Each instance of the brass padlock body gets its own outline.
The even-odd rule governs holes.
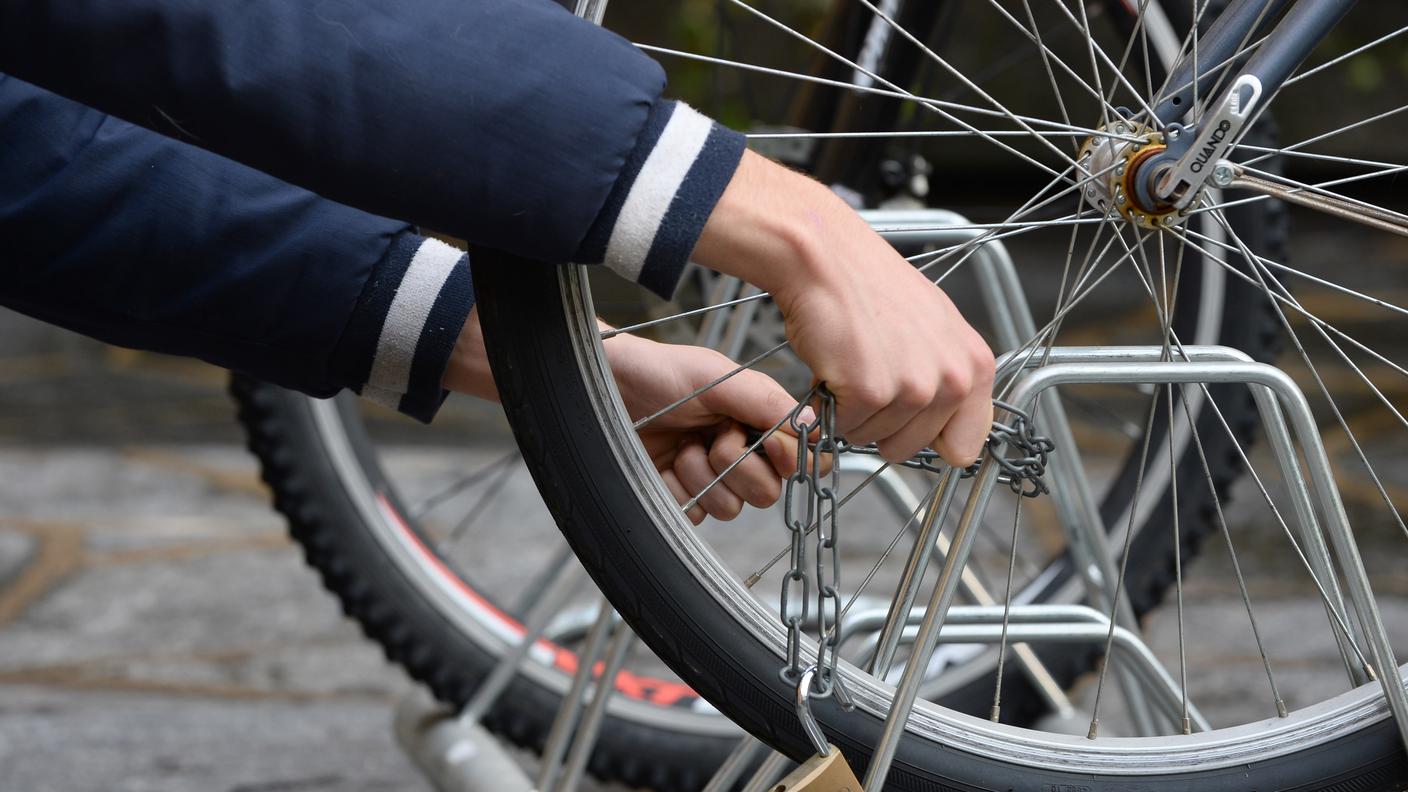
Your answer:
[[[835,746],[831,746],[828,755],[815,755],[809,759],[770,788],[770,792],[864,792],[859,781],[841,753]]]

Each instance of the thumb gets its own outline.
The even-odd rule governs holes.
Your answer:
[[[750,369],[746,369],[720,383],[701,397],[707,409],[714,413],[728,417],[757,430],[766,430],[783,421],[798,404],[775,380],[765,374]]]

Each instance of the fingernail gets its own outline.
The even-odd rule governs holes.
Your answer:
[[[798,416],[799,423],[806,424],[814,423],[817,419],[816,413],[812,407],[806,405],[800,412]]]

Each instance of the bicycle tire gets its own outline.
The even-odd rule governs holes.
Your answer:
[[[368,637],[382,647],[387,658],[430,689],[438,699],[456,706],[465,705],[501,655],[463,633],[429,597],[424,587],[393,562],[361,511],[344,477],[335,468],[325,435],[321,434],[313,417],[314,401],[302,394],[236,374],[228,388],[238,407],[238,419],[245,429],[248,448],[259,460],[262,478],[271,490],[275,507],[286,517],[291,535],[327,588]],[[698,789],[736,742],[737,734],[711,735],[662,729],[659,723],[645,723],[609,714],[587,769],[598,778],[670,792]],[[485,727],[519,746],[540,752],[563,694],[520,672],[483,719]],[[349,438],[369,477],[381,476],[373,448],[357,420],[346,420]],[[343,396],[336,408],[355,415],[353,399]],[[396,494],[383,480],[372,487],[392,499]],[[571,672],[561,671],[565,683]]]
[[[385,568],[385,557],[373,542],[343,547],[324,538],[330,527],[366,526],[339,495],[335,477],[317,469],[327,464],[299,397],[266,385],[250,383],[232,388],[242,404],[242,417],[262,412],[248,405],[260,402],[260,389],[271,389],[274,395],[264,401],[265,420],[246,419],[253,449],[256,436],[265,435],[257,450],[281,511],[289,516],[294,535],[307,549],[308,562],[320,570],[326,585],[394,661],[432,688],[437,697],[456,705],[465,702],[494,661],[491,652],[447,628],[442,614],[415,592],[414,586],[368,586],[355,582]],[[729,748],[732,741],[679,734],[675,740],[655,741],[645,753],[636,747],[653,742],[644,734],[629,734],[622,747],[605,740],[590,768],[597,776],[633,783],[649,783],[659,789],[694,789]],[[486,723],[518,744],[536,748],[542,743],[557,703],[551,692],[519,680],[537,695],[514,688],[504,697],[516,706],[492,713]],[[1143,541],[1136,543],[1129,591],[1139,614],[1155,605],[1172,582],[1172,547],[1156,548]],[[1241,313],[1226,318],[1221,340],[1265,358],[1274,349],[1275,317],[1265,312],[1253,318]],[[1211,499],[1183,499],[1184,557],[1189,558],[1212,527]],[[1004,717],[1019,723],[1041,714],[1040,699],[1030,693],[1030,681],[1014,671],[1004,682],[1019,704],[1008,709]],[[1094,653],[1042,651],[1043,660],[1064,681],[1089,668]],[[1239,462],[1229,445],[1224,449],[1208,448],[1218,487],[1224,491],[1235,478]],[[1241,392],[1227,395],[1238,403],[1225,409],[1245,442],[1251,432],[1253,410]],[[954,693],[953,707],[977,712],[985,705],[986,691],[973,684]],[[1109,524],[1133,485],[1133,475],[1126,475],[1102,504]],[[1181,491],[1194,491],[1202,486],[1202,471],[1196,460],[1185,459],[1179,473]],[[1248,227],[1264,230],[1269,240],[1285,238],[1277,223],[1262,218]],[[334,522],[317,524],[304,518],[310,512],[339,514]],[[357,436],[359,457],[375,455],[364,436]],[[1052,591],[1069,580],[1068,572],[1054,578]],[[303,478],[320,482],[308,489],[297,485]],[[294,448],[291,463],[279,446]],[[1188,286],[1195,294],[1199,285],[1191,280]],[[272,423],[286,428],[266,431]]]
[[[624,618],[663,660],[737,724],[797,760],[813,751],[793,712],[794,690],[777,675],[778,655],[718,604],[720,595],[693,574],[655,519],[659,512],[621,460],[622,437],[607,431],[597,412],[603,402],[591,383],[605,384],[595,369],[576,377],[581,361],[575,342],[582,318],[556,297],[576,275],[496,252],[476,250],[475,275],[490,358],[517,439],[542,494],[575,552]],[[1378,790],[1396,792],[1408,769],[1393,723],[1381,701],[1377,719],[1365,716],[1362,727],[1307,750],[1190,775],[1086,775],[999,761],[959,747],[925,740],[908,731],[901,743],[886,789],[964,792],[1048,792],[1072,788],[1092,792],[1160,792],[1195,788],[1209,792]],[[842,750],[854,768],[864,768],[884,722],[861,706],[847,714],[829,699],[812,707],[829,740]]]

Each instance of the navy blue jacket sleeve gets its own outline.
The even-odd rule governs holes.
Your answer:
[[[451,346],[474,302],[463,253],[414,233],[408,225],[338,204],[206,151],[150,132],[0,73],[0,304],[119,345],[194,356],[322,397],[347,387],[427,421],[444,398],[440,385]]]
[[[78,101],[241,162],[337,201],[490,246],[550,261],[600,261],[664,294],[670,292],[708,214],[742,154],[742,137],[720,128],[681,105],[660,100],[665,78],[659,66],[621,38],[579,19],[549,0],[240,0],[8,0],[0,5],[0,70]],[[622,175],[651,185],[637,191]]]

